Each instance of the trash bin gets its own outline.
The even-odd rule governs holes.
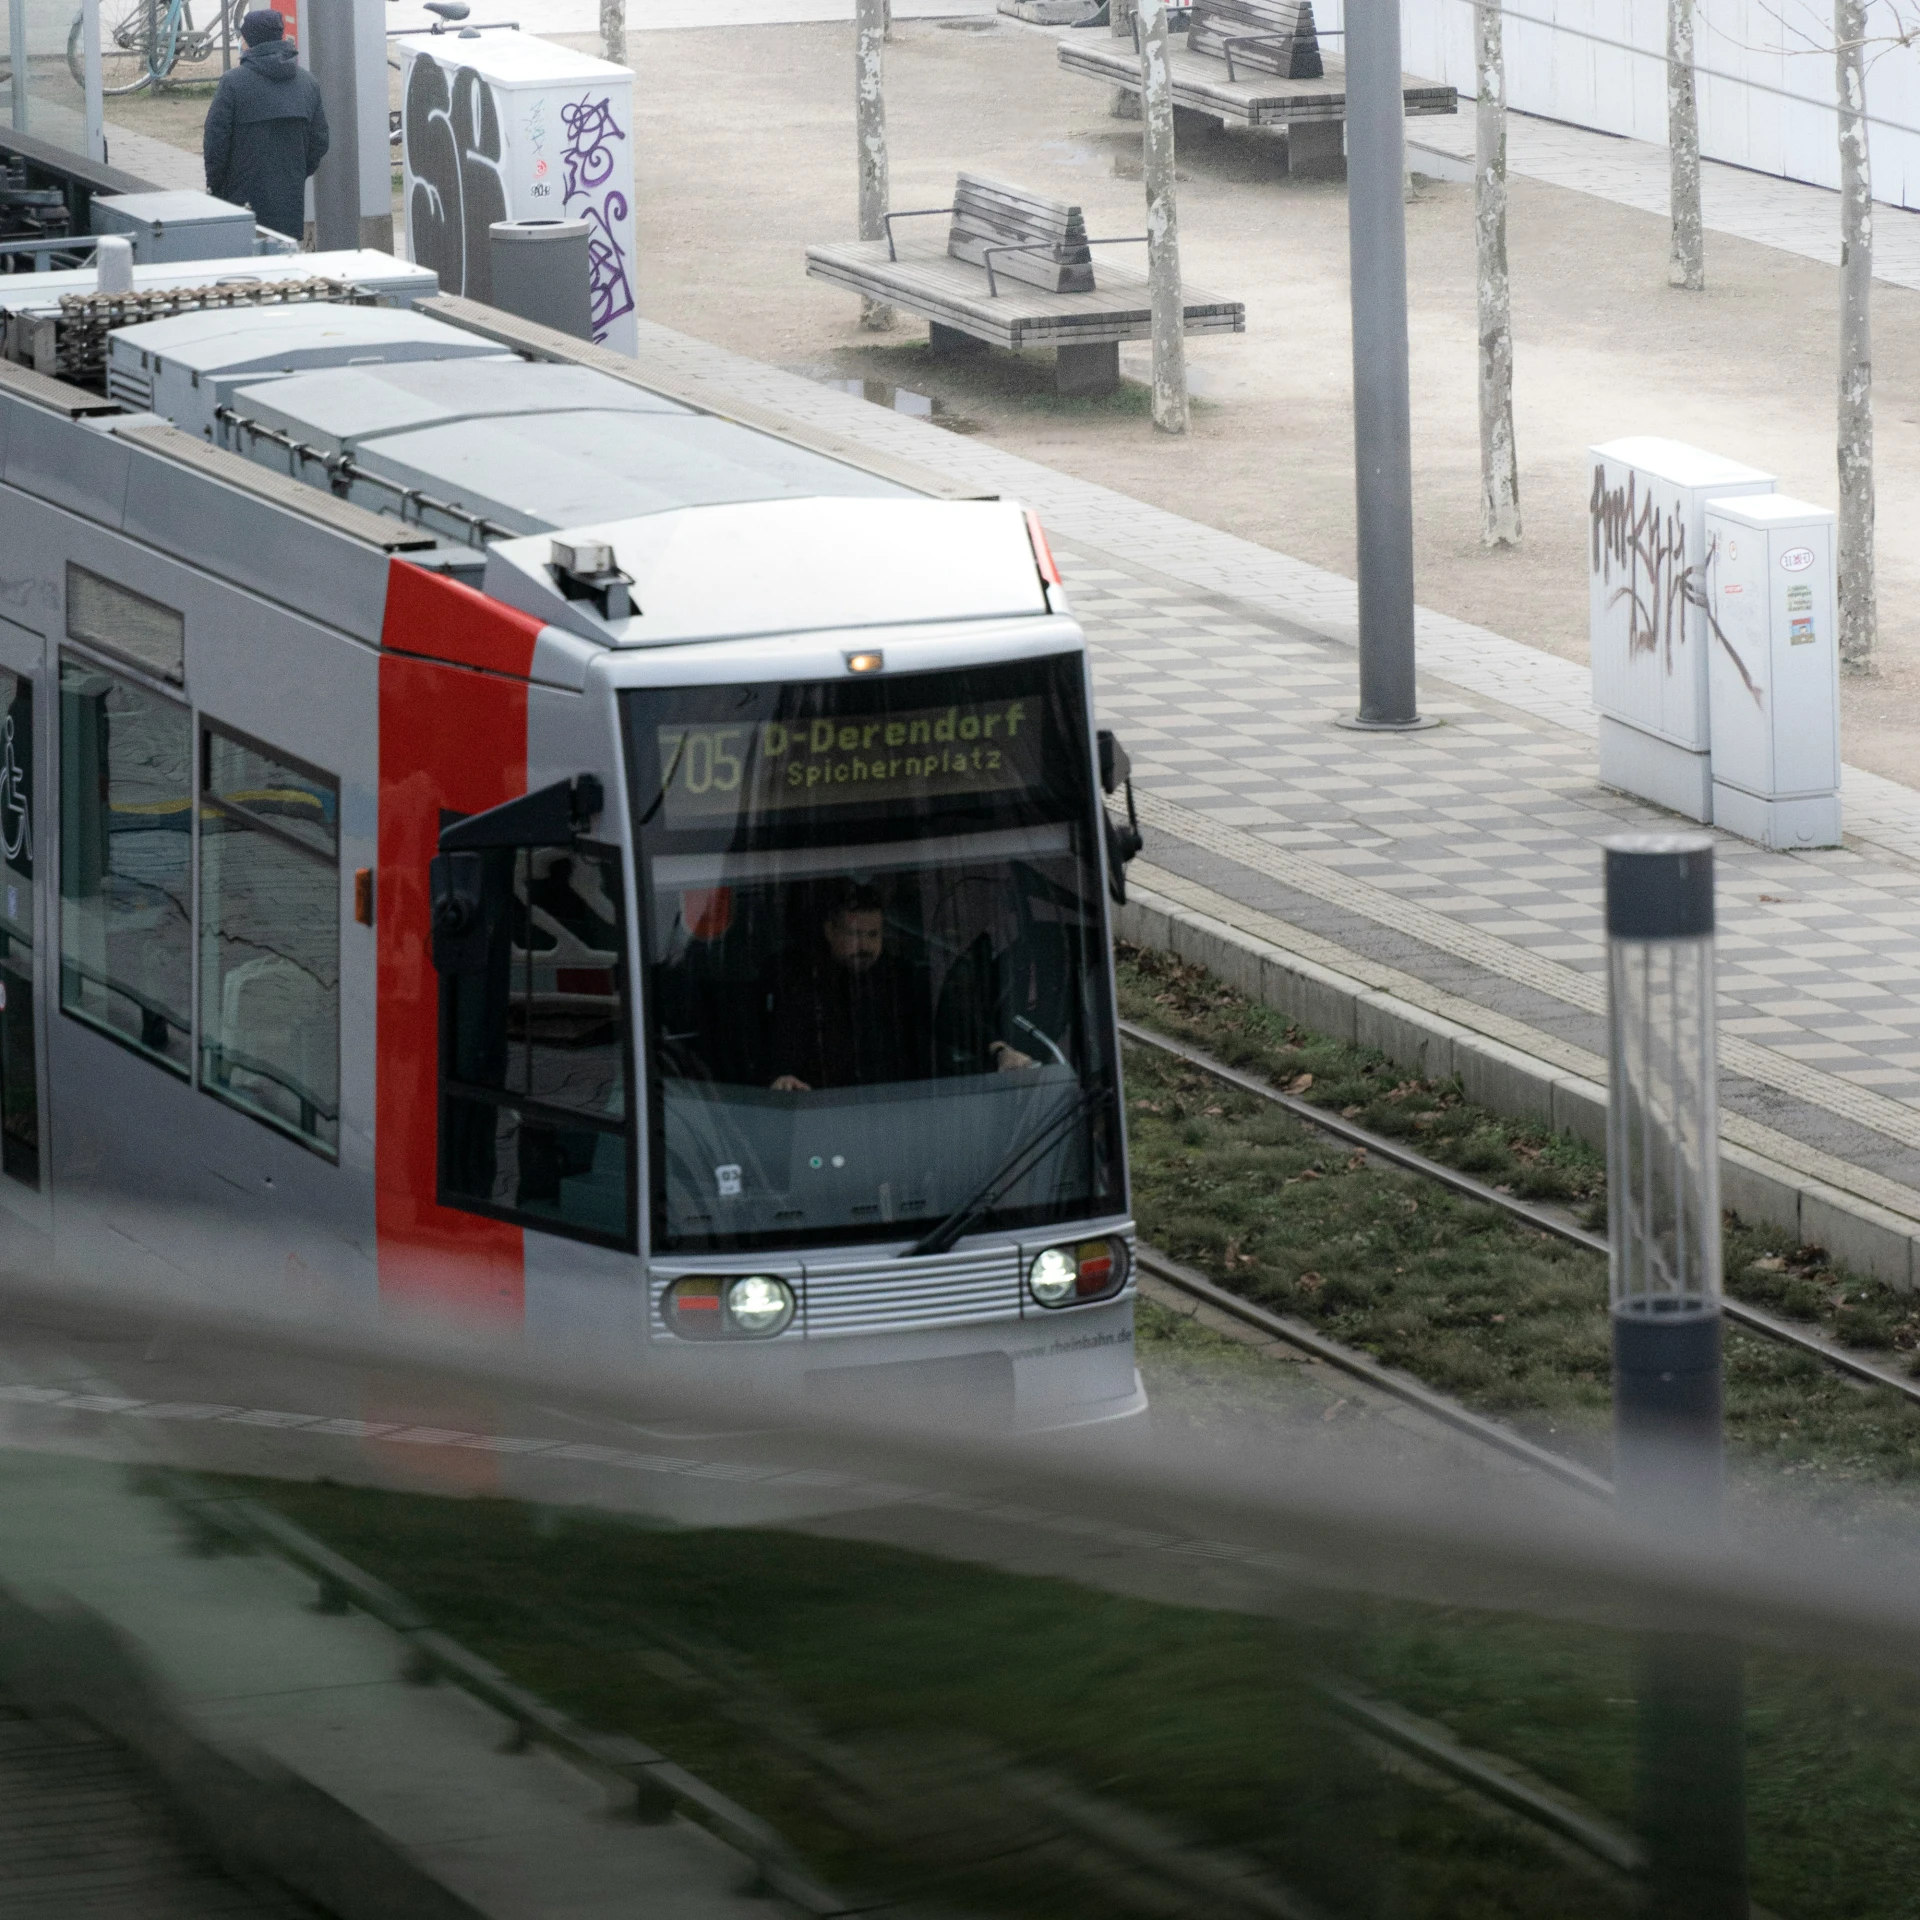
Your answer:
[[[1836,846],[1841,839],[1835,514],[1780,494],[1710,501],[1706,508],[1705,618],[1711,638],[1709,661],[1714,823],[1773,849]]]
[[[590,294],[589,224],[583,220],[536,219],[497,221],[490,226],[493,306],[585,340],[593,337]]]

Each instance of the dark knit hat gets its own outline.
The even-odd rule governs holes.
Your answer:
[[[283,38],[285,20],[279,12],[268,9],[258,9],[246,13],[240,24],[242,38],[249,47]]]

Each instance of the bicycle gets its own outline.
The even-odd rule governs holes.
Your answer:
[[[211,58],[221,46],[222,13],[229,13],[232,39],[238,42],[240,22],[253,0],[216,0],[213,22],[205,28],[195,27],[191,0],[102,0],[100,29],[102,92],[107,95],[126,95],[165,81],[180,64],[196,65]],[[67,63],[76,84],[85,87],[83,16],[76,15],[67,40]]]

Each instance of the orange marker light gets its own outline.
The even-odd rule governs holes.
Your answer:
[[[1061,586],[1065,583],[1052,553],[1039,516],[1035,510],[1025,509],[1025,520],[1036,565],[1043,582],[1051,586]]]
[[[884,653],[878,650],[848,653],[843,657],[848,671],[857,674],[884,671]]]

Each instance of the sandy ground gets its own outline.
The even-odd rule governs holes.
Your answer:
[[[1189,343],[1201,403],[1184,442],[1153,433],[1137,388],[1108,403],[1055,401],[1043,359],[1000,354],[960,369],[931,363],[916,321],[885,337],[861,333],[853,298],[803,276],[803,246],[854,231],[851,47],[846,28],[817,25],[637,36],[642,303],[647,316],[781,365],[835,363],[935,395],[996,443],[1348,575],[1354,562],[1345,187],[1284,178],[1265,137],[1239,132],[1186,142],[1181,154],[1183,266],[1188,281],[1247,303],[1247,334]],[[1667,288],[1665,222],[1592,197],[1516,180],[1510,221],[1525,545],[1492,555],[1479,546],[1471,188],[1424,183],[1408,212],[1418,596],[1425,604],[1577,659],[1586,653],[1587,447],[1626,433],[1665,433],[1775,471],[1784,491],[1832,506],[1836,275],[1787,253],[1709,235],[1709,292],[1691,296]],[[894,207],[943,205],[960,165],[1083,203],[1094,234],[1143,231],[1138,124],[1109,117],[1105,90],[1057,69],[1050,35],[1007,22],[899,26],[887,68]],[[1920,295],[1877,287],[1881,669],[1845,686],[1843,747],[1852,762],[1920,782]]]
[[[850,30],[821,24],[635,34],[640,124],[635,145],[644,313],[768,361],[868,376],[938,398],[948,421],[1022,453],[1348,575],[1354,570],[1345,188],[1286,178],[1265,136],[1184,130],[1180,172],[1183,264],[1189,282],[1247,303],[1246,335],[1194,341],[1195,427],[1183,442],[1153,433],[1138,386],[1102,403],[1057,401],[1046,357],[996,354],[956,366],[931,362],[911,317],[889,336],[861,333],[853,298],[803,276],[804,245],[854,231]],[[1510,224],[1525,544],[1489,554],[1478,539],[1471,189],[1425,182],[1408,208],[1417,588],[1423,603],[1572,658],[1585,659],[1587,447],[1627,433],[1663,433],[1775,471],[1783,491],[1832,506],[1836,275],[1790,254],[1710,234],[1708,293],[1689,296],[1667,287],[1664,221],[1587,196],[1516,179]],[[1082,203],[1096,235],[1143,231],[1138,124],[1109,117],[1105,90],[1059,71],[1050,35],[1005,20],[901,24],[887,62],[893,206],[943,205],[961,165]],[[1881,650],[1877,671],[1843,686],[1843,746],[1848,760],[1920,784],[1920,294],[1876,287]],[[114,118],[195,148],[205,93],[114,103]],[[1122,358],[1143,373],[1144,347]]]

